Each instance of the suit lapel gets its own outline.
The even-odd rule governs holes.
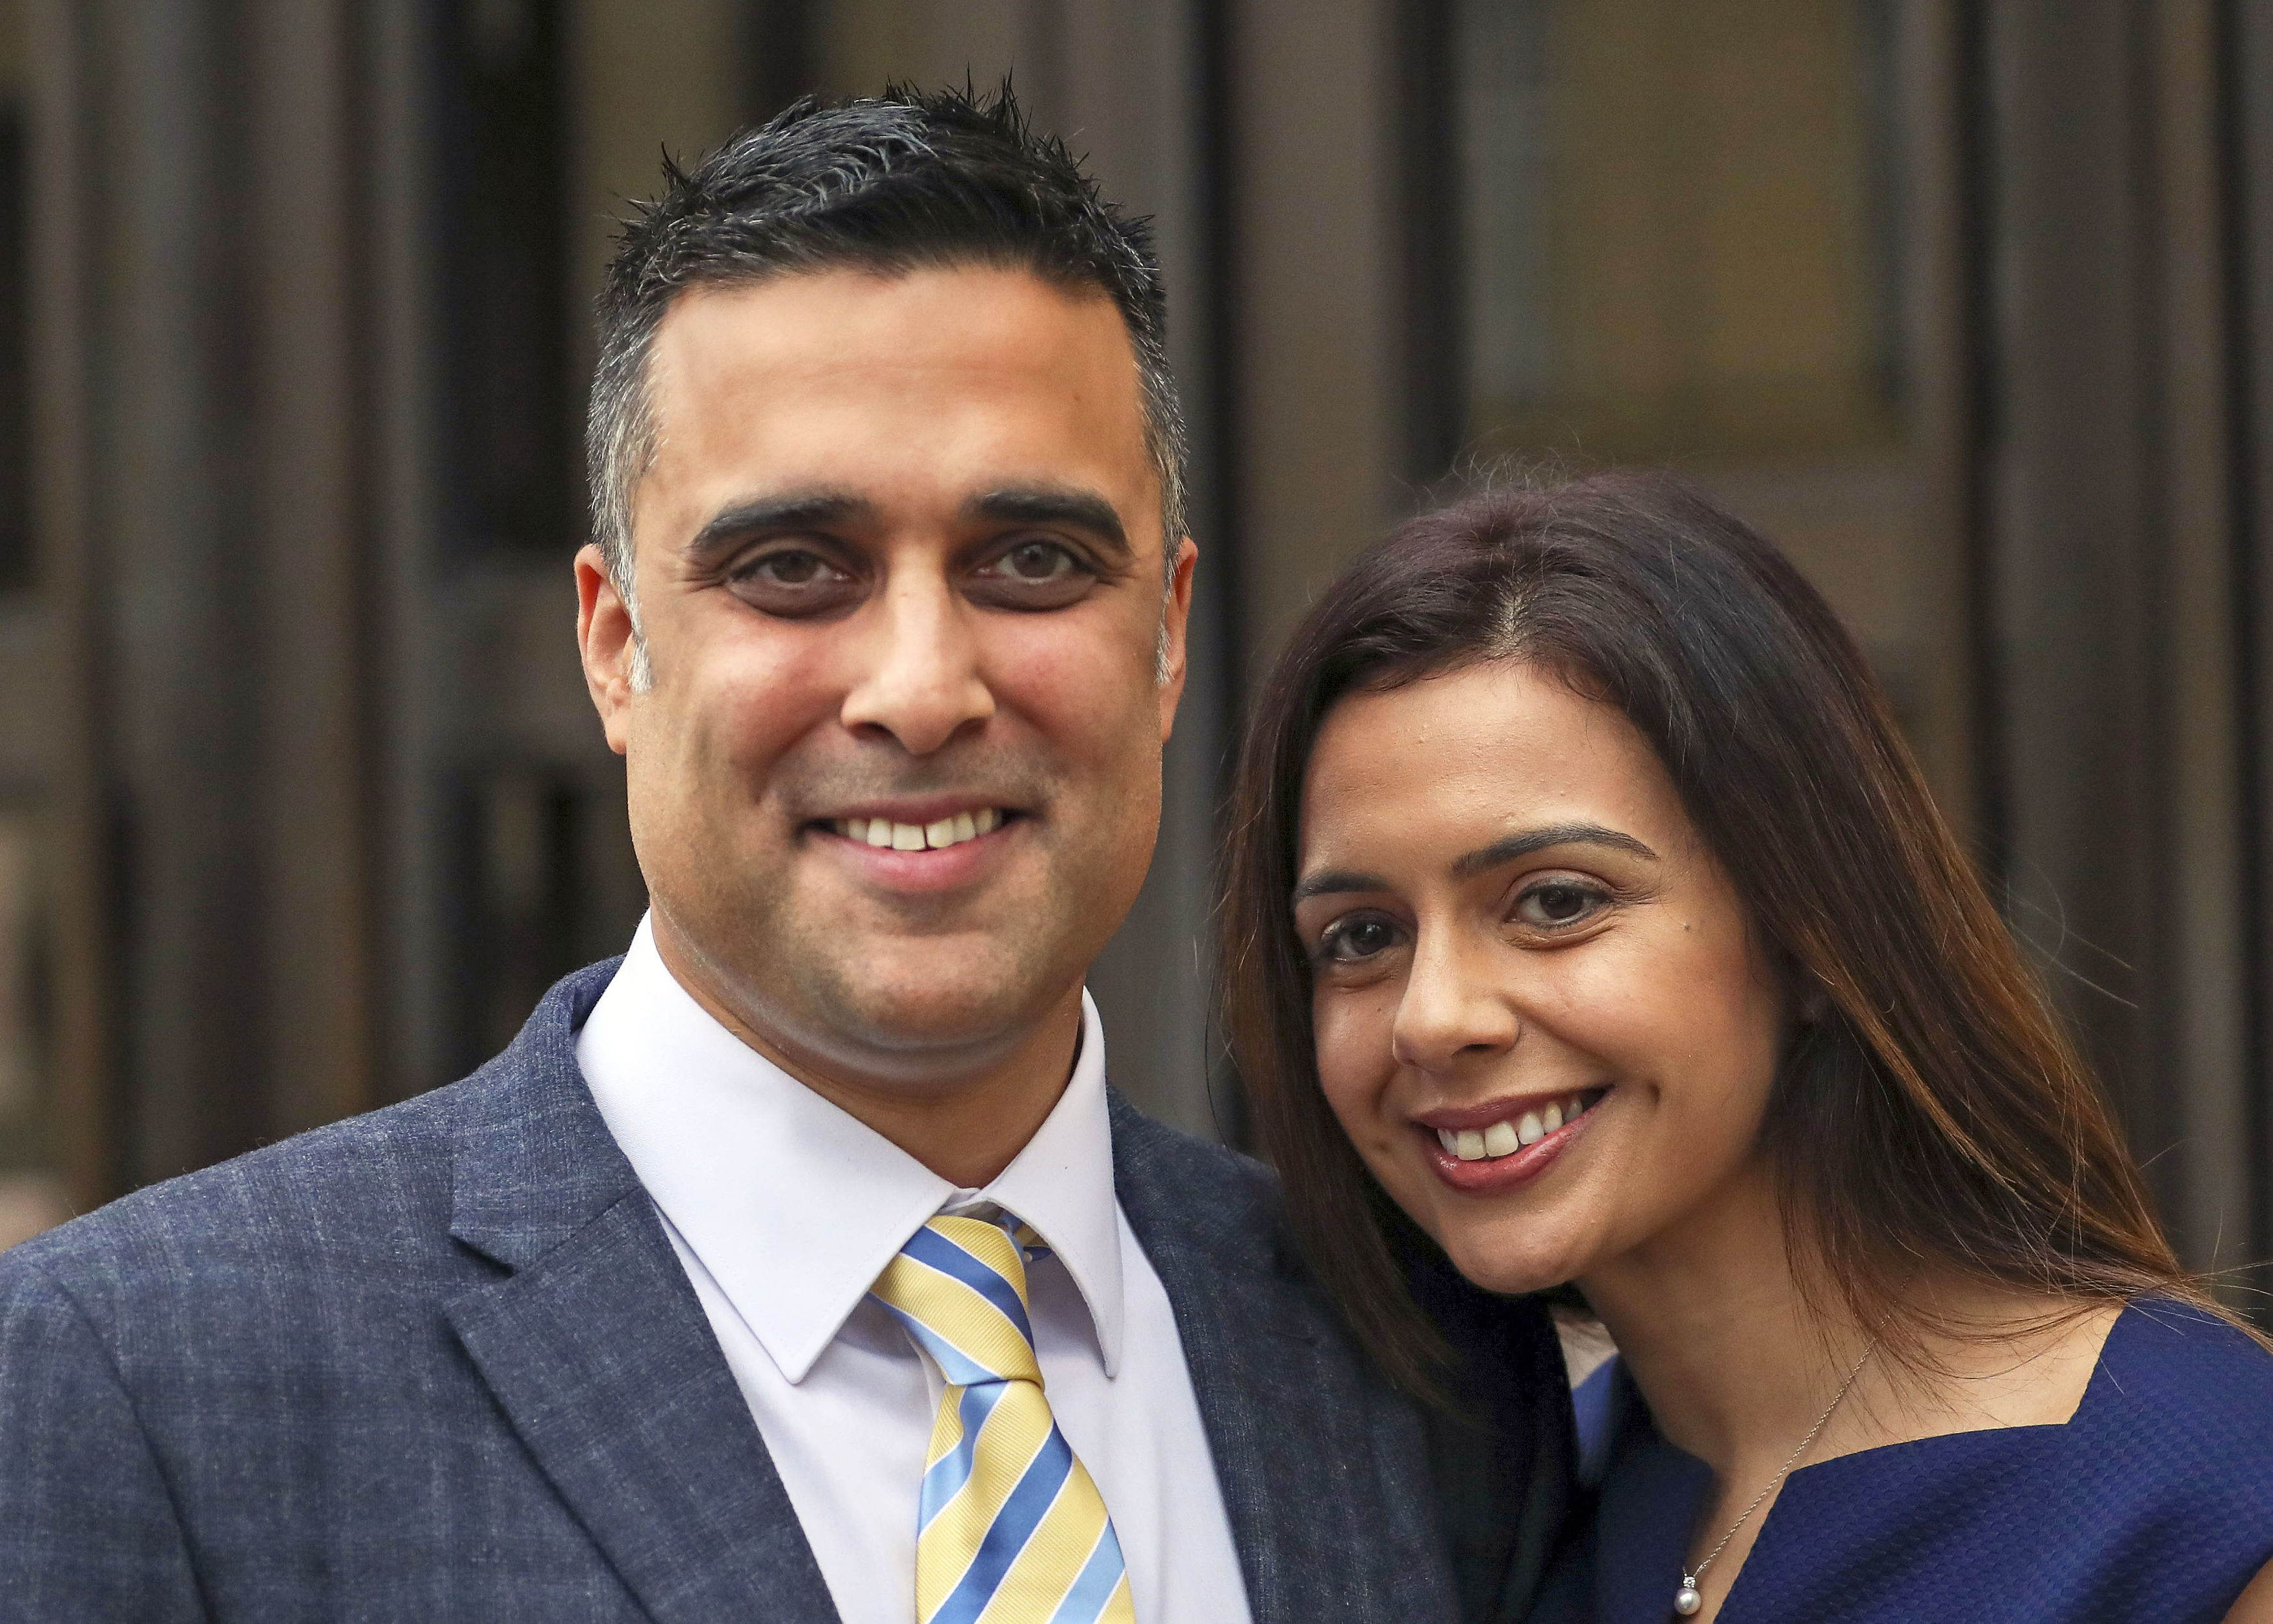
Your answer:
[[[1281,1255],[1274,1202],[1261,1181],[1193,1183],[1190,1149],[1114,1095],[1112,1117],[1117,1195],[1172,1304],[1256,1624],[1306,1624],[1319,1618],[1422,1620],[1455,1617],[1441,1534],[1434,1523],[1419,1424],[1407,1407],[1384,1390],[1350,1391],[1353,1358],[1320,1304],[1297,1284]]]
[[[1573,1499],[1577,1442],[1560,1343],[1543,1305],[1534,1300],[1490,1296],[1462,1279],[1443,1254],[1410,1225],[1400,1225],[1392,1238],[1415,1302],[1432,1318],[1455,1352],[1456,1366],[1446,1374],[1452,1407],[1426,1414],[1431,1463],[1467,1619],[1509,1624],[1529,1617],[1558,1545]]]
[[[780,1478],[652,1206],[599,1117],[574,1064],[574,1031],[609,978],[604,965],[556,987],[514,1045],[491,1065],[504,1074],[496,1111],[462,1135],[457,1157],[454,1235],[503,1269],[502,1277],[459,1296],[446,1310],[466,1351],[547,1477],[656,1624],[714,1624],[716,1620],[761,1617],[790,1624],[836,1624],[837,1614]]]

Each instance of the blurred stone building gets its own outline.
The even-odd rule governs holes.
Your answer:
[[[1174,745],[1161,852],[1138,912],[1097,973],[1119,1082],[1171,1120],[1235,1137],[1236,1096],[1211,1039],[1204,980],[1212,823],[1244,691],[1319,580],[1448,475],[1513,461],[1668,463],[1709,484],[1789,546],[1847,616],[1887,681],[1932,778],[2100,1063],[2189,1256],[2224,1267],[2273,1254],[2273,13],[2234,0],[0,0],[0,659],[13,695],[0,709],[0,1242],[130,1187],[452,1079],[502,1044],[551,977],[621,947],[643,902],[623,827],[621,775],[588,709],[571,644],[586,316],[616,213],[654,183],[661,150],[693,154],[802,93],[1002,76],[1159,229],[1200,461],[1195,675]]]

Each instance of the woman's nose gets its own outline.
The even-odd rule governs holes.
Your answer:
[[[1422,932],[1392,1029],[1392,1053],[1399,1065],[1436,1073],[1509,1051],[1520,1037],[1521,1029],[1497,955],[1488,944],[1465,940],[1458,932]]]

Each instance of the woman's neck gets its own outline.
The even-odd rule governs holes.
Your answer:
[[[1616,1343],[1663,1437],[1728,1478],[1764,1481],[1816,1424],[1872,1343],[1830,1284],[1807,1291],[1789,1248],[1773,1174],[1756,1164],[1654,1238],[1591,1271],[1578,1283]],[[2080,1403],[2118,1307],[2082,1305],[1949,1278],[1912,1280],[1905,1298],[1976,1335],[1947,1336],[1921,1322],[1921,1349],[1941,1373],[1934,1381],[1907,1380],[1890,1358],[1873,1358],[1807,1457],[1815,1461],[1895,1441],[1991,1426],[2063,1423]]]
[[[1789,1254],[1773,1179],[1765,1168],[1751,1168],[1658,1236],[1589,1273],[1578,1283],[1609,1332],[1664,1437],[1724,1474],[1780,1439],[1787,1450],[1814,1422],[1866,1340],[1850,1326],[1822,1316],[1838,1305],[1808,1300]]]

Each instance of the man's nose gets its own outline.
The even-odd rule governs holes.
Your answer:
[[[1523,1030],[1499,958],[1486,943],[1471,940],[1457,931],[1423,932],[1415,944],[1414,956],[1401,997],[1392,1036],[1393,1055],[1399,1065],[1441,1074],[1466,1063],[1504,1053],[1514,1046]]]
[[[839,715],[844,726],[856,734],[886,732],[911,754],[923,756],[940,749],[964,729],[982,723],[994,714],[994,700],[980,672],[971,611],[943,578],[927,572],[910,572],[886,583],[862,657],[864,666],[847,693]]]

